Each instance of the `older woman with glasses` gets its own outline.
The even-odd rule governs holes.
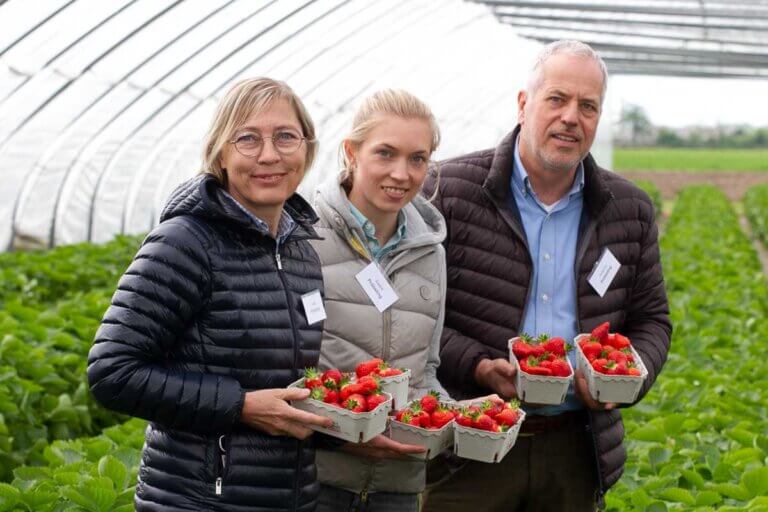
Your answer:
[[[159,225],[150,233],[119,284],[89,355],[88,375],[93,395],[106,407],[149,420],[140,469],[135,504],[137,511],[313,511],[318,490],[310,425],[329,426],[330,421],[291,407],[287,401],[305,399],[309,391],[285,388],[300,377],[301,369],[318,363],[323,322],[308,314],[321,298],[322,280],[320,261],[308,241],[317,237],[311,225],[318,219],[310,206],[295,191],[316,153],[314,126],[299,97],[283,82],[262,78],[239,82],[222,99],[205,142],[202,174],[183,184],[170,196]]]

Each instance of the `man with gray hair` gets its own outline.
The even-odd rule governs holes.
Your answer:
[[[576,41],[559,41],[544,47],[533,67],[526,90],[518,92],[518,126],[495,148],[447,160],[432,170],[422,193],[432,197],[447,220],[448,236],[445,241],[449,281],[438,378],[454,398],[466,398],[494,392],[506,398],[518,397],[507,341],[523,332],[535,336],[546,333],[570,340],[604,322],[630,338],[648,371],[638,401],[648,392],[665,363],[672,331],[661,266],[653,205],[647,194],[625,179],[598,166],[589,153],[600,119],[607,82],[606,65],[591,47]],[[424,511],[468,510],[477,511],[584,511],[602,507],[604,494],[621,476],[626,457],[621,416],[616,406],[591,399],[583,374],[578,373],[562,404],[554,405],[523,404],[527,414],[515,447],[497,464],[436,458],[429,469]],[[604,288],[590,278],[593,269],[613,259],[618,261]],[[567,354],[574,365],[574,349]]]

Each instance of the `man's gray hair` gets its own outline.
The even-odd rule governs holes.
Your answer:
[[[606,64],[596,51],[588,45],[582,42],[574,40],[559,40],[548,44],[542,48],[536,58],[530,73],[527,87],[527,91],[529,95],[533,94],[541,84],[543,80],[542,70],[545,63],[552,57],[559,54],[565,54],[579,56],[587,58],[595,62],[598,66],[602,74],[603,80],[601,95],[601,102],[605,97],[608,74]]]

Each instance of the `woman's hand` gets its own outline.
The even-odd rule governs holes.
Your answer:
[[[405,444],[399,443],[381,434],[376,436],[364,443],[348,443],[342,446],[340,450],[359,456],[380,459],[405,459],[407,454],[414,454],[423,453],[427,449],[421,446]]]
[[[301,439],[305,439],[314,432],[306,425],[315,425],[325,427],[329,427],[333,424],[333,420],[294,408],[287,403],[288,400],[302,400],[308,398],[310,392],[308,389],[289,388],[285,389],[269,389],[246,392],[241,417],[241,422],[255,429],[274,435],[285,435]]]

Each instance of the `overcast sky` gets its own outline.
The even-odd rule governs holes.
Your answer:
[[[747,123],[756,126],[768,126],[768,80],[705,79],[622,75],[610,78],[608,99],[614,117],[618,118],[623,103],[637,104],[643,107],[654,125],[671,126],[733,124]]]

